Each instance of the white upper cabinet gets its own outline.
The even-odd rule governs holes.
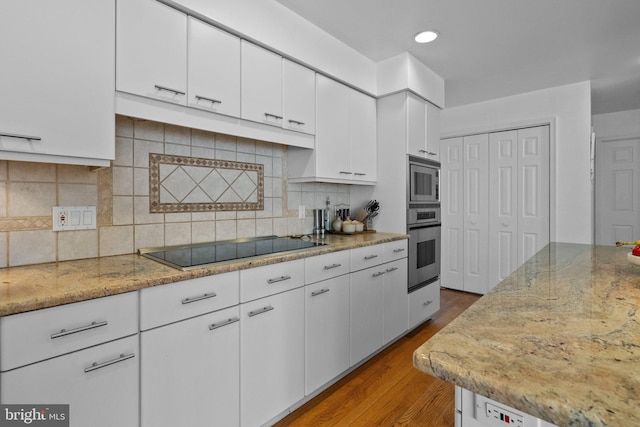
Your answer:
[[[0,50],[2,54],[2,77],[0,81],[0,159],[107,166],[114,157],[115,141],[113,94],[114,90],[115,0],[69,0],[65,2],[4,0],[0,4]]]
[[[290,130],[314,134],[315,130],[315,71],[283,58],[283,99],[284,127]]]
[[[407,127],[407,154],[418,156],[434,160],[439,160],[440,130],[440,112],[439,108],[407,91],[406,107]]]
[[[116,89],[121,91],[171,102],[186,106],[187,78],[187,15],[154,0],[119,0],[117,10]]]
[[[372,185],[376,184],[377,165],[376,99],[322,75],[316,74],[316,142],[314,151],[293,148],[288,150],[288,175],[290,182],[328,182]]]
[[[235,117],[240,117],[240,39],[214,27],[189,16],[188,21],[188,85],[187,90],[189,106]]]
[[[243,40],[242,44],[241,99],[241,118],[280,127],[283,127],[282,91],[282,57],[265,49]]]

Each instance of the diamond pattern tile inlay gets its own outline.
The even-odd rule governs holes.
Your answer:
[[[150,153],[149,157],[150,213],[223,211],[240,210],[264,210],[264,165],[258,164]]]

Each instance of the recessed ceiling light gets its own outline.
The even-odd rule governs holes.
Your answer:
[[[415,35],[415,41],[419,43],[427,43],[431,42],[436,39],[439,35],[438,31],[434,30],[426,30],[428,31],[423,31]]]

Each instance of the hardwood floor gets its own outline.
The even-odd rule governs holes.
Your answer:
[[[454,386],[417,370],[412,366],[412,355],[415,349],[427,340],[477,300],[481,296],[452,290],[441,289],[441,307],[431,320],[421,325],[303,406],[276,424],[277,427],[290,426],[403,426],[452,427],[454,423]]]

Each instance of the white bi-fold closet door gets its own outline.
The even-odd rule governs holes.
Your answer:
[[[442,286],[482,294],[486,293],[535,253],[549,242],[549,125],[530,128],[444,139],[441,144],[441,159],[442,163],[441,182],[442,206]]]

